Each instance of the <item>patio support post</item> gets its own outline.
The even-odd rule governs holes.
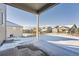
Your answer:
[[[39,39],[39,14],[37,14],[36,16],[37,20],[36,18],[37,23],[36,30],[36,37],[38,41]]]

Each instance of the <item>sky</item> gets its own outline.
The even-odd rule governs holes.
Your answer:
[[[70,4],[66,3],[61,3],[63,4],[60,4],[54,7],[49,9],[41,14],[40,17],[40,25],[71,25],[75,24],[79,26],[79,4],[75,3],[68,3]],[[36,16],[34,14],[27,12],[24,11],[10,6],[7,6],[7,20],[15,23],[23,26],[31,26],[29,25],[33,26],[36,25]]]

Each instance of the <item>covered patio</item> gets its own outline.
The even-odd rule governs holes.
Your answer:
[[[8,44],[6,42],[5,44],[3,39],[3,43],[3,44],[0,49],[1,54],[0,55],[18,55],[16,49],[17,51],[16,47],[21,45],[22,44],[27,44],[28,46],[29,43],[32,44],[37,43],[39,39],[39,22],[41,13],[42,13],[51,8],[57,6],[55,5],[59,5],[56,3],[6,3],[2,5],[6,7],[6,5],[12,6],[13,7],[18,8],[27,12],[29,12],[35,15],[36,17],[36,24],[37,22],[36,29],[36,37],[34,37],[33,41],[32,38],[26,38],[30,40],[27,40],[23,39],[25,40],[21,39],[23,40],[18,40],[18,38],[13,41],[11,40],[9,43],[7,40]],[[5,31],[5,40],[7,39],[6,36],[6,22],[5,23],[5,27],[4,25]],[[4,20],[6,21],[6,20],[7,15],[5,14],[6,15]],[[36,51],[37,54],[34,55],[39,55]],[[13,51],[14,52],[9,52],[9,51]],[[6,10],[5,8],[5,12],[6,14]],[[4,52],[5,50],[5,54]],[[28,55],[27,53],[26,55]],[[11,39],[12,39],[12,38],[11,37]],[[13,37],[13,39],[14,39],[14,38]],[[35,44],[35,45],[36,45],[37,44]],[[32,47],[32,46],[31,45],[31,47]],[[35,47],[35,49],[36,49],[36,48]],[[37,50],[38,50],[38,49],[37,48]],[[6,51],[7,51],[7,52],[6,53]],[[16,51],[16,52],[15,53],[15,51]],[[39,53],[40,53],[40,52],[39,51]],[[7,53],[9,54],[6,54]]]
[[[19,55],[17,56],[25,56],[23,55],[27,56],[25,55],[32,56],[49,56],[47,55],[52,56],[79,56],[79,51],[78,53],[79,49],[79,46],[76,45],[79,43],[79,38],[77,37],[72,37],[71,39],[71,36],[68,36],[68,37],[64,35],[65,36],[61,35],[57,35],[57,37],[54,33],[53,35],[51,34],[46,34],[45,36],[41,36],[39,33],[39,28],[40,22],[39,24],[40,16],[40,15],[46,11],[47,10],[56,6],[57,5],[59,4],[57,3],[6,3],[3,5],[8,5],[13,7],[18,8],[27,12],[29,12],[35,15],[36,16],[36,20],[35,18],[37,24],[36,27],[36,37],[20,38],[9,38],[12,40],[8,41],[8,40],[4,43],[3,44],[0,48],[0,55],[4,55],[13,56],[13,55],[15,56]],[[6,39],[6,28],[5,30],[6,26],[6,18],[4,19],[5,20],[4,23],[4,31],[5,29],[4,34],[5,32],[4,36],[5,36],[4,38]],[[4,13],[7,11],[3,10],[5,11]],[[6,17],[6,14],[5,16]],[[75,44],[72,44],[73,43]],[[24,49],[21,49],[22,48]]]

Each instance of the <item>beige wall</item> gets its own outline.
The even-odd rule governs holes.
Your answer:
[[[53,28],[52,31],[53,33],[57,33],[57,28]]]
[[[0,3],[0,13],[3,13],[3,24],[0,24],[0,45],[5,39],[5,19],[6,15],[5,17],[6,12],[5,9],[6,11],[6,6],[5,5]]]
[[[8,27],[7,25],[7,37],[10,37],[10,34],[13,34],[13,36],[18,37],[18,36],[22,36],[23,35],[23,31],[22,27]]]

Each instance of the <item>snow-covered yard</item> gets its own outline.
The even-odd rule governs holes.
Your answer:
[[[46,55],[46,53],[44,53],[44,52],[33,45],[33,42],[35,38],[33,37],[29,38],[9,38],[0,48],[0,55],[7,56],[37,56]]]
[[[44,53],[42,52],[44,52],[51,56],[79,56],[79,39],[72,38],[66,37],[68,38],[60,36],[45,35],[40,35],[39,40],[36,40],[36,37],[34,37],[20,38],[16,37],[18,38],[11,38],[7,40],[14,40],[12,41],[6,41],[0,48],[0,52],[7,51],[5,50],[13,49],[14,52],[16,50],[17,52],[17,48],[15,47],[19,46],[23,47],[24,46],[28,47],[26,46],[31,44],[32,46],[33,44],[33,46],[38,48],[38,50],[36,52],[28,49],[29,48],[25,48],[18,51],[22,53],[21,55],[44,55]],[[42,50],[41,52],[39,51]],[[25,51],[27,52],[24,52]],[[28,53],[30,54],[27,54]]]

